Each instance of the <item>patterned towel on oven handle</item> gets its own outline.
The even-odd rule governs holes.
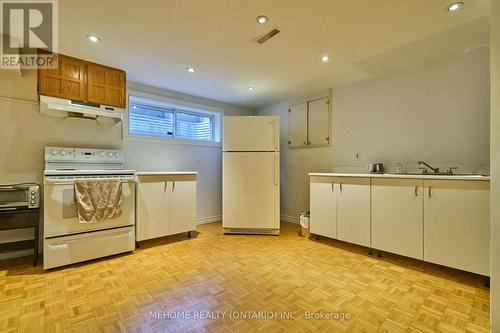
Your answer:
[[[121,216],[122,186],[121,180],[115,179],[111,179],[109,180],[78,180],[74,182],[75,196],[79,220],[80,223],[95,223]]]

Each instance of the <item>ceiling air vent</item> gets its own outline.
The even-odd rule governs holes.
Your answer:
[[[273,37],[279,33],[281,32],[277,29],[274,29],[260,37],[258,37],[255,41],[260,44],[262,44],[269,40],[269,39]]]

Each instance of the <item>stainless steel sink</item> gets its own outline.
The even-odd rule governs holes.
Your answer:
[[[425,173],[419,172],[407,172],[405,173],[398,173],[400,174],[392,173],[385,173],[388,175],[409,175],[413,176],[416,175],[431,176],[435,176],[464,177],[472,177],[470,178],[477,177],[488,177],[487,175],[475,174],[461,173],[457,173],[437,172],[439,173],[429,172]]]

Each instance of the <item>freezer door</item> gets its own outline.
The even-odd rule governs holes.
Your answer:
[[[279,229],[279,207],[280,203],[279,194],[279,152],[245,152],[241,153],[223,153],[223,228],[270,229]]]
[[[223,151],[279,151],[279,118],[274,116],[232,116],[223,118]]]

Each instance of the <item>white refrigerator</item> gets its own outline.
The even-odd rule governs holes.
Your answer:
[[[272,116],[232,116],[223,118],[223,227],[225,233],[264,234],[279,234],[280,224],[280,184],[279,139],[279,118]]]

